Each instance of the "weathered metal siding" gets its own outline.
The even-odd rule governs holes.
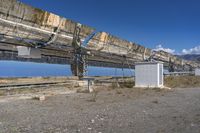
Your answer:
[[[26,39],[39,41],[44,42],[48,42],[52,36],[52,32],[58,31],[58,35],[55,40],[54,44],[58,45],[67,45],[71,46],[73,34],[75,27],[77,23],[67,19],[60,17],[56,15],[24,4],[15,0],[0,0],[0,21],[2,22],[0,25],[0,33],[11,37],[15,37],[18,39]],[[109,34],[110,33],[102,32],[96,35],[90,42],[88,48],[91,49],[114,54],[124,55],[127,57],[135,59],[137,61],[143,60],[151,55],[151,50],[144,47],[140,45],[124,40]],[[93,28],[83,25],[82,24],[81,35],[82,39],[84,39],[95,30]],[[48,31],[48,32],[39,31],[28,27],[29,26],[43,30]],[[16,22],[16,24],[10,23],[10,22]],[[5,20],[10,21],[8,22],[4,21]],[[23,25],[28,25],[24,27]]]
[[[60,17],[56,15],[24,4],[15,0],[0,0],[0,17],[1,19],[19,23],[41,29],[50,32],[45,32],[39,31],[25,27],[21,25],[10,23],[1,23],[0,28],[0,33],[9,36],[13,37],[33,40],[37,40],[43,42],[48,42],[51,36],[52,36],[51,32],[55,32],[55,30],[59,28],[58,36],[54,43],[59,44],[71,45],[73,33],[77,23],[67,19]],[[102,50],[104,52],[114,53],[123,55],[127,55],[130,57],[135,57],[139,60],[143,60],[144,57],[149,58],[151,50],[144,47],[125,40],[119,38],[109,34],[105,32],[102,32],[96,35],[92,40],[89,45],[91,49],[94,48],[98,50]],[[83,25],[81,31],[82,40],[83,39],[94,31],[94,29],[90,27]],[[69,36],[69,38],[64,37],[63,35]]]
[[[144,58],[149,58],[151,54],[151,50],[140,45],[136,44],[132,42],[127,41],[117,37],[105,32],[101,32],[95,36],[93,40],[90,41],[89,46],[89,47],[93,48],[97,50],[103,51],[111,53],[117,53],[115,54],[125,55],[129,57],[137,58],[139,60],[144,60]]]
[[[72,37],[74,32],[75,26],[77,23],[67,19],[60,17],[57,15],[29,6],[15,0],[0,0],[0,18],[6,20],[26,25],[30,26],[44,30],[49,31],[49,33],[45,32],[43,32],[28,28],[26,28],[20,25],[7,23],[2,23],[2,20],[1,22],[0,29],[0,33],[3,34],[10,36],[15,36],[20,38],[24,38],[33,40],[37,40],[47,42],[50,38],[52,34],[51,33],[51,32],[55,32],[55,29],[59,28],[59,34],[57,38],[55,43],[59,43],[68,45],[71,44],[72,39],[64,37],[62,36],[64,35]],[[81,34],[82,38],[84,38],[93,32],[94,29],[90,27],[83,25],[82,27]]]
[[[168,62],[173,64],[177,66],[178,67],[187,67],[189,66],[193,68],[200,67],[200,64],[196,63],[197,62],[182,59],[175,55],[168,53],[164,51],[157,51],[154,58],[158,60],[158,59],[164,62]]]

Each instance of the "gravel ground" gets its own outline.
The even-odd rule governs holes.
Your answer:
[[[21,100],[17,99],[5,102],[0,102],[0,133],[38,133],[42,132],[47,133],[91,133],[150,133],[200,133],[200,88],[185,88],[183,89],[164,90],[152,89],[119,89],[99,91],[98,93],[77,93],[53,96],[49,97],[44,101],[32,100]]]

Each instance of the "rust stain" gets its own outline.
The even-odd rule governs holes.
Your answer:
[[[34,14],[33,19],[34,20],[36,24],[41,25],[43,25],[43,23],[45,19],[44,14],[45,16],[45,12],[39,9],[35,8],[34,10]]]
[[[55,27],[59,26],[60,18],[60,17],[54,14],[50,13],[47,20],[47,25],[51,25],[51,26]]]
[[[106,43],[108,40],[108,34],[106,32],[102,32],[100,36],[100,41]]]

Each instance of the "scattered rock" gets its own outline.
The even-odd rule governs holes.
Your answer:
[[[40,101],[44,101],[46,99],[44,95],[42,96],[40,96],[39,99]]]
[[[85,88],[79,88],[79,90],[78,88],[76,92],[79,93],[89,93],[89,90]]]
[[[105,118],[100,118],[101,121],[105,120],[103,119]]]
[[[192,123],[191,122],[191,127],[194,127],[196,125]]]
[[[46,98],[45,95],[41,95],[43,96],[34,96],[32,99],[43,101],[47,99]]]
[[[153,103],[158,104],[158,102],[159,101],[156,100],[152,101]]]
[[[94,123],[96,121],[93,119],[92,118],[91,123]]]
[[[161,89],[171,90],[173,88],[167,87],[166,86]]]

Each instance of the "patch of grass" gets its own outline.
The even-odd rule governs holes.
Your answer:
[[[25,94],[38,92],[42,90],[42,88],[39,89],[35,88],[16,88],[18,89],[14,89],[8,90],[8,91],[10,95],[17,94]]]
[[[200,76],[168,76],[170,77],[165,77],[165,86],[173,88],[180,88],[195,87],[200,87]]]
[[[113,89],[117,89],[119,86],[118,82],[116,81],[114,82],[112,82],[111,87]]]
[[[123,88],[133,88],[135,84],[136,83],[132,80],[126,80],[124,81],[119,83],[120,87]]]
[[[156,88],[153,88],[151,89],[157,92],[161,92],[163,89],[155,87]]]
[[[76,92],[79,93],[89,93],[89,90],[88,89],[84,89],[80,88],[79,90],[78,88]]]
[[[5,91],[1,90],[0,91],[0,96],[4,96],[5,95]]]
[[[18,88],[14,89],[4,89],[0,90],[0,96],[12,95],[19,94],[25,94],[38,92],[42,91],[42,88],[39,89],[35,88]]]

